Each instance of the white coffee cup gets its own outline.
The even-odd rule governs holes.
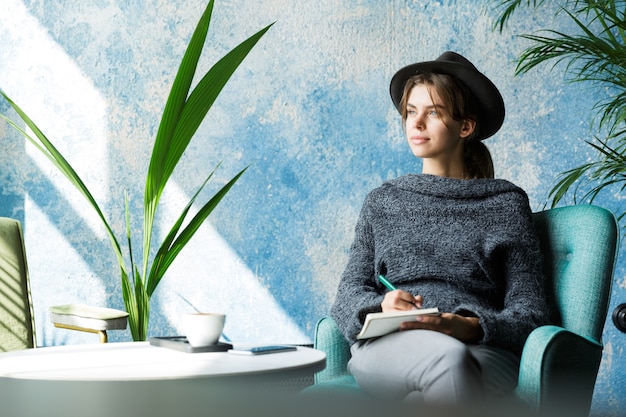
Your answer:
[[[192,347],[196,347],[207,346],[217,344],[223,330],[225,321],[225,314],[213,313],[189,313],[183,315],[182,325],[185,336]]]

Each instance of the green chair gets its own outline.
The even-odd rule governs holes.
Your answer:
[[[601,338],[608,311],[618,239],[618,227],[614,215],[608,210],[593,205],[579,205],[552,209],[532,214],[540,240],[545,263],[545,273],[551,284],[555,306],[560,314],[560,324],[538,327],[529,336],[524,346],[516,395],[533,412],[539,412],[551,415],[585,416],[589,414],[595,382],[602,355],[603,346]],[[349,346],[331,317],[324,317],[317,323],[314,346],[327,353],[327,367],[315,376],[315,390],[358,392],[358,385],[346,369],[350,355]]]
[[[9,351],[36,347],[35,327],[24,241],[20,222],[14,219],[0,217],[0,351]],[[99,334],[101,342],[107,342],[107,330],[118,329],[126,329],[128,313],[120,310],[74,304],[50,307],[50,315],[53,322],[56,327],[89,332]]]
[[[12,219],[0,218],[0,351],[9,351],[36,347],[35,330],[25,252],[20,223]]]

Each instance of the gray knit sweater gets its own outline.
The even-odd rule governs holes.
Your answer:
[[[507,181],[490,179],[462,180],[429,175],[408,175],[387,182],[368,193],[358,220],[347,266],[342,276],[331,314],[348,341],[353,343],[367,313],[381,311],[380,305],[386,291],[375,279],[382,270],[396,287],[424,297],[424,308],[437,307],[442,311],[479,318],[484,335],[480,343],[502,348],[519,354],[528,335],[535,327],[547,323],[549,314],[546,300],[540,253],[532,222],[528,198],[522,189]]]

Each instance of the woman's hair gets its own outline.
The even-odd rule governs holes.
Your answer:
[[[446,110],[455,121],[472,120],[476,123],[474,132],[464,139],[464,173],[466,178],[494,178],[494,169],[491,155],[487,147],[477,138],[480,127],[480,120],[477,114],[477,106],[474,96],[463,84],[458,82],[454,77],[445,74],[429,73],[421,73],[408,79],[404,87],[403,95],[400,104],[402,120],[406,122],[407,114],[407,101],[412,88],[418,85],[425,85],[433,88],[441,99]]]

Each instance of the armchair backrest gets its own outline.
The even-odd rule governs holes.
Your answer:
[[[541,244],[547,276],[551,286],[553,301],[559,313],[562,327],[600,343],[603,328],[608,310],[614,264],[616,259],[618,227],[614,215],[609,211],[600,207],[589,205],[576,205],[548,210],[532,214]]]
[[[28,273],[21,225],[17,220],[0,217],[0,351],[8,351],[35,347],[35,331],[32,308]]]

